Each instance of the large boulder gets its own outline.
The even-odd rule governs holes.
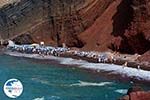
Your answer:
[[[127,93],[128,94],[124,96],[119,99],[120,100],[150,100],[150,91],[146,92],[147,91],[142,91],[144,90],[140,87],[135,86],[135,87],[130,88]]]
[[[138,58],[138,61],[141,62],[150,62],[150,50],[148,51]]]

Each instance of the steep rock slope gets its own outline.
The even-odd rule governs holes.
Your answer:
[[[24,37],[29,41],[26,43],[43,41],[47,44],[55,46],[62,46],[62,42],[63,43],[70,47],[76,47],[80,48],[84,50],[91,50],[102,51],[111,50],[118,51],[124,53],[128,53],[132,54],[137,53],[142,54],[150,49],[150,32],[149,34],[150,28],[150,9],[149,0],[21,0],[16,4],[10,4],[0,9],[0,39],[12,39],[19,43],[23,43]]]
[[[80,35],[86,43],[86,44],[84,48],[86,50],[92,50],[93,48],[97,50],[106,50],[109,48],[113,50],[122,52],[123,53],[128,53],[132,54],[137,53],[142,54],[150,49],[150,37],[149,29],[150,31],[149,22],[149,9],[150,9],[149,5],[149,1],[137,0],[115,0],[114,2],[109,5],[109,6],[102,15],[97,19],[93,25]]]
[[[92,26],[90,27],[79,35],[86,44],[85,45],[83,48],[85,50],[108,50],[108,47],[111,42],[111,39],[114,37],[110,34],[113,32],[113,19],[112,19],[116,12],[117,12],[117,8],[119,5],[121,1],[122,0],[117,0],[113,2],[104,10],[104,11],[101,16],[100,16],[95,20],[94,24],[90,25]]]
[[[142,54],[150,49],[150,33],[148,32],[150,29],[149,25],[148,27],[150,20],[149,11],[150,7],[149,5],[150,1],[148,0],[125,0],[121,2],[127,4],[127,9],[125,15],[126,13],[126,18],[124,18],[124,21],[122,25],[117,25],[114,21],[114,26],[115,24],[113,35],[116,37],[121,37],[121,42],[120,40],[121,45],[120,46],[119,51],[123,52],[132,53],[138,53]],[[121,11],[119,16],[116,17],[116,20],[120,22],[120,20],[117,20],[123,16],[123,11],[119,10]],[[121,28],[122,32],[118,31],[120,28],[120,26],[125,26]]]

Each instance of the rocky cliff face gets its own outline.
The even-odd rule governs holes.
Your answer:
[[[64,43],[70,47],[76,47],[80,48],[84,50],[96,50],[100,51],[109,50],[109,49],[119,51],[123,53],[138,53],[142,54],[150,49],[150,32],[149,34],[150,26],[149,28],[150,22],[150,9],[149,0],[21,0],[16,4],[10,4],[0,9],[0,34],[2,39],[13,39],[19,43],[23,43],[21,38],[25,38],[31,42],[36,42],[43,41],[47,44],[55,45],[60,46]]]
[[[132,54],[137,53],[142,54],[150,49],[150,37],[149,28],[150,30],[149,23],[149,9],[150,9],[148,0],[116,0],[111,3],[110,4],[109,6],[104,12],[95,22],[92,26],[83,33],[83,35],[82,35],[85,41],[88,41],[86,47],[85,45],[85,49],[88,49],[97,48],[97,50],[106,50],[109,48],[108,47],[113,50],[119,51],[123,53],[128,53]],[[93,34],[91,38],[85,38],[86,36],[90,36],[90,33]],[[91,44],[91,45],[88,44],[92,43]]]
[[[115,47],[114,45],[116,44],[112,44],[112,48],[115,49],[117,49],[122,52],[134,53],[136,52],[141,54],[145,52],[150,49],[150,32],[149,34],[150,26],[149,28],[150,22],[150,17],[149,13],[150,5],[149,6],[150,1],[148,0],[123,0],[119,7],[118,8],[118,12],[114,17],[114,26],[112,35],[113,35],[117,38],[121,38],[121,40],[119,41],[121,45],[120,44],[117,48],[113,48]],[[114,42],[116,42],[115,40]]]
[[[0,9],[0,34],[2,39],[6,39],[15,37],[20,34],[27,32],[27,31],[32,28],[31,27],[40,22],[41,22],[42,18],[43,18],[42,13],[42,1],[40,0],[41,1],[33,0],[22,0],[19,2],[15,3],[11,3],[4,6]]]

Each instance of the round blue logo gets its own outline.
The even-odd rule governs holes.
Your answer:
[[[22,94],[23,90],[23,86],[21,82],[17,79],[9,79],[9,80],[5,82],[3,89],[5,94],[10,98],[16,98],[20,96]]]

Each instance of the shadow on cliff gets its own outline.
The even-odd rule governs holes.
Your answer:
[[[132,0],[122,0],[122,1],[118,7],[117,10],[116,14],[114,15],[112,19],[113,19],[114,23],[113,21],[113,30],[112,35],[115,36],[120,36],[124,38],[124,34],[126,29],[128,28],[130,24],[133,19],[133,10],[131,6],[132,4]]]
[[[114,36],[114,39],[112,39],[112,42],[110,46],[108,47],[111,49],[115,51],[118,51],[122,53],[134,54],[137,53],[142,54],[149,50],[150,48],[149,44],[150,42],[147,40],[146,40],[144,35],[143,32],[136,32],[135,36],[131,31],[130,33],[131,22],[133,22],[134,17],[137,17],[133,15],[137,12],[135,12],[132,7],[133,3],[133,1],[131,0],[122,0],[122,1],[118,7],[117,6],[117,11],[115,15],[114,15],[112,19],[113,21],[113,32],[110,34]],[[134,30],[136,30],[135,28]]]
[[[126,42],[127,40],[126,36],[124,34],[125,32],[128,28],[130,24],[133,19],[133,9],[131,8],[132,2],[131,0],[122,0],[122,1],[118,7],[117,6],[117,11],[115,15],[114,15],[112,19],[113,21],[113,32],[111,33],[115,38],[111,44],[109,48],[115,51],[118,51],[124,53],[133,53],[133,51],[129,48],[129,44]],[[127,45],[124,45],[125,44]]]

